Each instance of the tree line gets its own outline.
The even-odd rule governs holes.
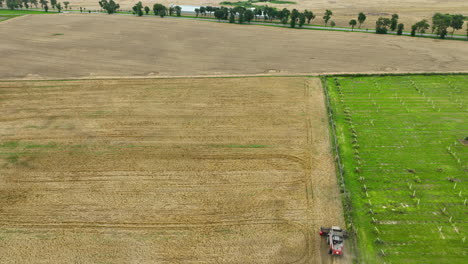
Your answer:
[[[306,10],[302,12],[296,9],[290,10],[286,8],[280,9],[268,6],[252,8],[247,8],[240,6],[232,7],[234,8],[204,6],[195,9],[196,16],[207,16],[207,12],[210,17],[213,12],[214,17],[220,21],[222,20],[226,20],[230,23],[237,23],[241,24],[245,23],[249,23],[253,20],[258,20],[258,18],[263,16],[263,20],[272,22],[273,20],[277,20],[286,25],[288,24],[293,28],[297,26],[302,27],[305,23],[310,24],[310,22],[316,18],[316,16],[312,11]],[[329,21],[332,26],[335,26],[334,22],[330,20],[333,13],[329,10],[324,14],[325,24]]]
[[[11,9],[12,10],[20,8],[24,8],[28,9],[33,7],[38,8],[39,3],[41,7],[41,8],[48,12],[49,8],[49,1],[45,0],[0,0],[0,8],[3,8],[3,2],[5,2],[7,8]],[[59,13],[63,9],[71,9],[70,2],[68,1],[64,1],[62,7],[62,3],[61,3],[56,0],[50,0],[50,4],[53,9],[56,9]]]
[[[449,28],[452,28],[451,36],[453,37],[455,31],[463,28],[464,23],[468,18],[460,14],[449,14],[435,13],[432,18],[432,26],[430,25],[428,20],[424,19],[415,23],[411,27],[411,31],[410,35],[415,37],[418,32],[421,36],[426,33],[429,28],[431,28],[431,33],[436,35],[440,38],[443,39],[447,36]],[[402,35],[404,27],[404,24],[398,22],[399,17],[398,14],[393,14],[391,18],[387,18],[381,17],[376,21],[376,34],[387,34],[388,30],[394,31],[398,35]],[[467,27],[467,39],[468,37],[468,25]]]
[[[262,7],[248,8],[241,6],[229,7],[222,7],[202,6],[195,9],[196,17],[203,16],[213,16],[219,21],[224,20],[230,23],[235,23],[244,24],[260,18],[270,22],[277,21],[292,28],[297,26],[301,28],[305,23],[309,24],[316,18],[316,14],[308,10],[300,11],[296,9],[288,10],[287,8],[279,9],[267,6]],[[455,31],[463,28],[464,23],[468,18],[460,14],[449,14],[435,13],[432,18],[432,27],[428,20],[424,19],[416,23],[411,26],[411,36],[424,35],[431,27],[431,32],[443,40],[449,33],[449,28],[452,28],[451,35],[453,36]],[[402,35],[405,28],[404,23],[398,23],[399,19],[399,14],[394,14],[390,17],[379,17],[376,22],[375,31],[378,34],[386,34],[390,31],[394,32],[398,35]],[[37,7],[39,3],[46,12],[50,9],[48,0],[0,0],[0,7],[3,7],[4,1],[9,9]],[[162,17],[175,15],[181,16],[182,8],[179,6],[173,6],[167,7],[162,4],[155,3],[152,8],[154,15]],[[109,14],[115,13],[120,9],[120,5],[113,0],[99,0],[99,6]],[[356,26],[361,29],[362,24],[366,22],[367,16],[361,11],[355,19],[351,19],[348,23],[353,32]],[[138,16],[149,15],[151,8],[143,5],[141,1],[132,7],[132,13]],[[333,12],[327,8],[322,17],[325,26],[335,27],[336,23],[332,20]],[[70,2],[64,0],[63,5],[55,0],[50,0],[51,7],[59,12],[64,8],[71,9]],[[468,37],[468,26],[467,28],[467,39]],[[84,9],[80,7],[82,13]]]
[[[306,22],[308,24],[317,17],[312,11],[306,10],[301,12],[296,9],[290,10],[285,8],[279,9],[267,6],[251,8],[247,8],[240,6],[231,8],[223,7],[202,6],[195,9],[196,16],[211,16],[213,12],[215,18],[219,20],[226,20],[232,23],[236,22],[240,24],[249,23],[253,20],[258,20],[258,18],[263,16],[263,20],[272,22],[274,20],[279,21],[284,25],[288,24],[293,28],[297,26],[302,27]],[[464,22],[468,18],[460,14],[449,14],[435,13],[432,18],[432,27],[425,18],[411,26],[411,36],[416,36],[416,32],[422,35],[431,27],[431,34],[435,34],[440,38],[444,39],[448,34],[448,29],[452,28],[451,36],[453,37],[455,31],[463,28]],[[394,14],[389,18],[383,17],[379,17],[376,22],[375,32],[378,34],[386,34],[390,31],[394,32],[398,35],[403,35],[405,27],[404,23],[399,23],[399,14]],[[366,13],[360,12],[355,19],[351,19],[348,23],[352,31],[357,25],[359,29],[365,22],[367,18]],[[327,9],[324,13],[322,17],[325,26],[335,27],[336,23],[332,20],[333,12]],[[467,39],[468,37],[468,25],[467,27]]]

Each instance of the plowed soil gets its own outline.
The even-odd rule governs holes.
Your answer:
[[[342,209],[329,142],[327,120],[322,89],[318,78],[198,78],[192,79],[41,81],[0,82],[0,230],[0,252],[2,263],[327,263],[350,263],[351,257],[332,259],[326,253],[324,242],[317,234],[320,226],[343,225]]]
[[[0,78],[64,78],[110,76],[178,76],[268,74],[295,74],[361,72],[434,72],[466,71],[468,67],[468,44],[463,41],[449,41],[359,33],[336,32],[242,25],[169,18],[120,16],[112,15],[63,14],[59,15],[34,15],[16,18],[0,23]]]

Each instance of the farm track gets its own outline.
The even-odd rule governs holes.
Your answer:
[[[319,79],[302,77],[249,77],[244,78],[186,79],[146,79],[0,82],[4,114],[0,119],[0,253],[7,262],[29,262],[33,259],[51,262],[97,262],[101,261],[151,263],[207,262],[216,263],[350,263],[350,258],[332,260],[326,253],[324,243],[317,234],[318,227],[335,224],[344,225],[333,162],[328,146],[327,121]]]

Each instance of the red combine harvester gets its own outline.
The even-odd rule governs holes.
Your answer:
[[[330,227],[332,228],[323,228],[322,226],[319,234],[322,236],[326,237],[326,241],[329,246],[329,254],[338,256],[342,256],[343,255],[344,245],[344,239],[348,237],[347,232],[339,227],[335,226]]]

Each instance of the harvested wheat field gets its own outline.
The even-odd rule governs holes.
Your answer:
[[[438,72],[464,71],[468,70],[468,45],[463,41],[449,41],[358,33],[333,32],[230,24],[169,18],[120,16],[112,15],[63,14],[59,15],[35,15],[17,18],[0,23],[0,56],[2,60],[0,67],[0,78],[65,78],[111,76],[174,76],[252,74],[298,74],[346,72]]]
[[[3,263],[326,263],[350,263],[351,256],[333,260],[327,254],[326,246],[317,233],[320,227],[344,223],[333,160],[329,148],[327,119],[322,88],[318,79],[301,77],[260,77],[254,78],[212,78],[109,80],[43,81],[0,82],[1,97],[0,138],[0,252]]]

